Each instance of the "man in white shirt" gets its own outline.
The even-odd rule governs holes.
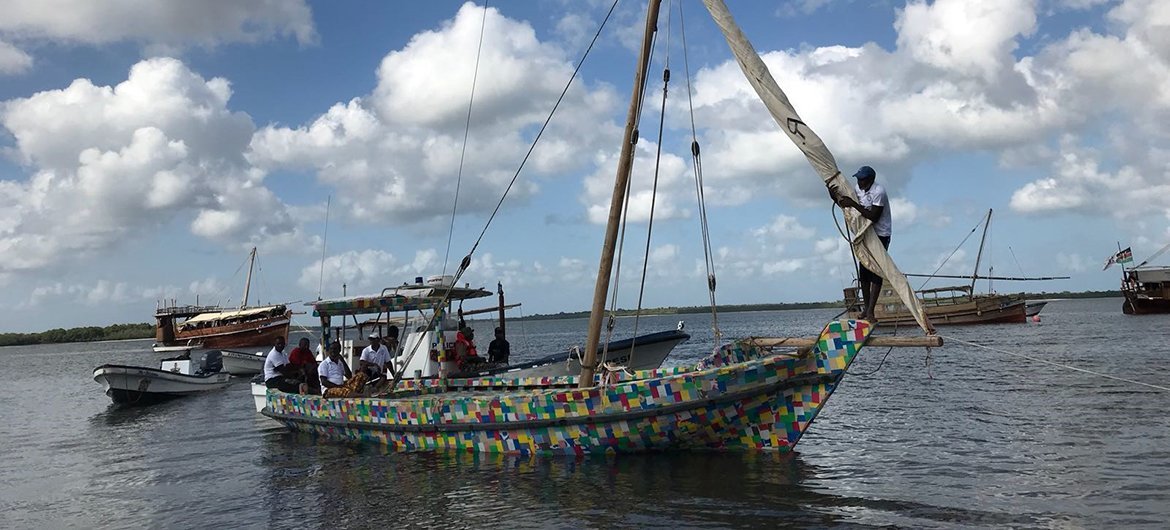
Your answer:
[[[387,348],[381,344],[381,338],[379,333],[375,331],[369,335],[370,345],[363,349],[360,358],[360,365],[359,370],[367,373],[371,380],[383,377],[387,370],[392,371],[389,352]]]
[[[318,364],[317,372],[319,376],[322,389],[326,391],[331,388],[341,387],[347,378],[352,376],[349,368],[341,357],[341,344],[335,341],[330,345],[326,358]]]
[[[840,194],[836,188],[830,187],[829,192],[832,199],[843,208],[853,208],[873,223],[872,228],[885,248],[889,247],[892,231],[892,223],[888,197],[884,188],[875,182],[876,171],[871,166],[862,166],[853,176],[858,180],[855,189],[858,201]],[[864,303],[863,312],[860,319],[874,321],[876,304],[883,282],[883,278],[859,264],[859,284]]]
[[[299,367],[290,363],[288,357],[283,351],[286,345],[286,341],[283,337],[279,337],[274,341],[274,346],[266,356],[263,369],[266,388],[275,388],[283,392],[292,393],[302,392],[303,386],[299,378],[301,371]]]

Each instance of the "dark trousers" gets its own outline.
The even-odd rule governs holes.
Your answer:
[[[298,393],[300,389],[300,381],[295,379],[282,376],[276,376],[265,381],[265,386],[270,389],[274,388],[287,393]]]
[[[859,263],[859,284],[864,285],[870,283],[880,286],[883,284],[883,278]],[[890,236],[878,236],[883,245],[884,248],[888,249],[891,238]]]

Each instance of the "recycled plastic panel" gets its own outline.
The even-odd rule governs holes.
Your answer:
[[[423,393],[410,398],[356,398],[334,399],[269,391],[267,408],[291,428],[339,438],[381,443],[396,451],[456,450],[527,455],[626,452],[669,449],[704,449],[791,450],[822,408],[872,328],[864,321],[834,321],[825,328],[812,351],[805,355],[769,354],[745,343],[729,344],[691,370],[666,369],[646,372],[659,377],[621,380],[614,384],[583,389],[542,389],[459,396],[430,393],[425,381],[419,386]],[[591,417],[591,422],[509,427],[510,422],[542,420],[578,420]],[[775,386],[798,376],[822,376],[790,387]],[[429,430],[425,427],[456,424],[469,428],[457,430]],[[385,430],[379,426],[414,427],[415,431]],[[719,402],[720,396],[742,392],[735,400]],[[681,406],[670,411],[653,412],[666,406]],[[628,417],[641,410],[649,413],[640,417]],[[316,424],[312,420],[330,421],[333,425]]]

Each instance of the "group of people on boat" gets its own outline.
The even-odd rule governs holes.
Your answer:
[[[353,371],[341,355],[342,347],[338,341],[330,342],[322,361],[317,362],[308,338],[301,338],[296,348],[285,355],[286,339],[279,336],[265,358],[263,373],[265,386],[289,393],[318,394],[328,397],[350,397],[360,394],[366,384],[395,374],[394,358],[399,354],[399,329],[392,325],[384,338],[376,331],[368,335],[369,345],[362,350],[357,370]],[[501,327],[495,328],[495,339],[490,343],[488,360],[479,356],[475,345],[473,329],[461,320],[451,356],[446,373],[473,372],[491,367],[507,365],[510,354],[510,347]]]
[[[472,373],[483,370],[507,365],[510,357],[510,345],[505,337],[503,328],[497,326],[494,331],[496,337],[489,345],[487,358],[479,356],[474,340],[474,329],[460,321],[454,348],[454,358],[448,361],[447,373]]]
[[[327,397],[345,397],[357,395],[366,383],[385,377],[386,373],[393,373],[393,367],[391,351],[397,351],[398,328],[391,326],[384,344],[382,337],[376,332],[369,336],[370,344],[362,350],[358,371],[352,371],[341,355],[342,348],[338,340],[330,343],[321,362],[318,363],[310,347],[310,339],[304,338],[300,339],[298,346],[285,355],[286,340],[279,336],[265,358],[263,374],[266,387],[290,393],[321,394]]]

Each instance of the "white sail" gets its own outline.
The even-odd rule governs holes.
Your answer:
[[[768,69],[736,23],[722,0],[704,0],[707,9],[720,28],[746,77],[778,124],[805,156],[827,185],[834,186],[844,195],[857,199],[852,186],[840,172],[834,158],[821,139],[800,118],[784,93],[772,77]],[[920,303],[903,274],[894,263],[871,227],[872,223],[852,208],[843,210],[852,236],[851,244],[855,255],[862,265],[882,276],[895,291],[923,330],[932,334],[933,329]]]

